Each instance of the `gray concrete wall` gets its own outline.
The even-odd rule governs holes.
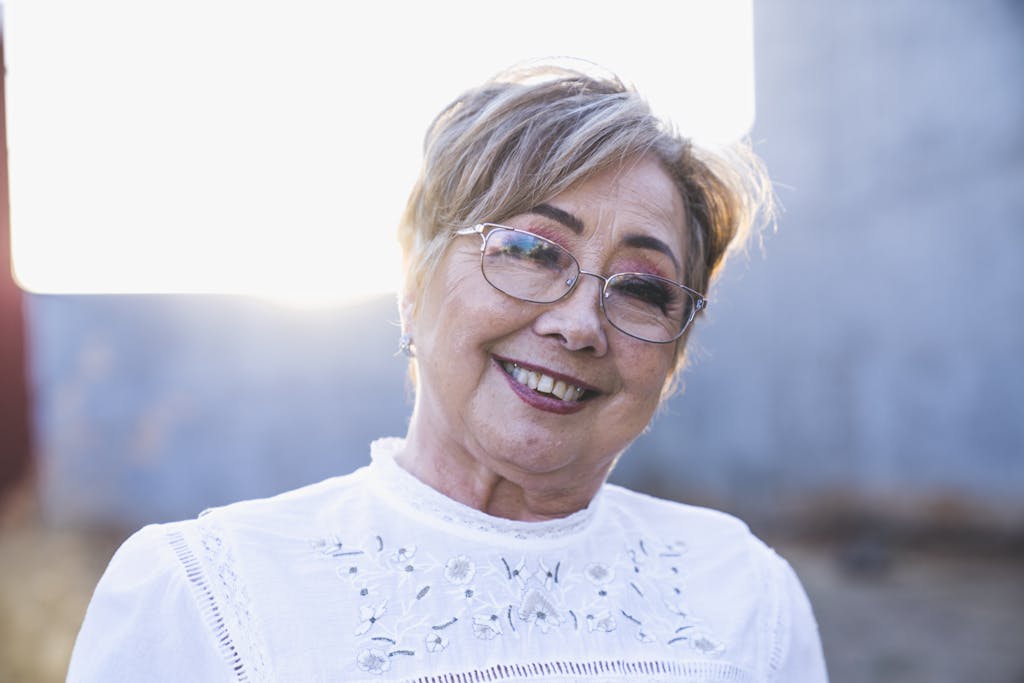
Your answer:
[[[650,433],[640,438],[614,475],[621,482],[667,495],[711,503],[753,516],[814,511],[841,498],[854,505],[920,508],[941,504],[1024,523],[1024,160],[1024,4],[1010,0],[829,3],[767,0],[756,4],[758,119],[753,138],[775,179],[785,211],[763,247],[732,263],[695,340],[699,348],[684,394],[671,400]],[[32,297],[29,301],[41,484],[47,511],[57,521],[129,524],[194,515],[205,506],[279,491],[365,463],[370,438],[405,431],[404,363],[393,355],[397,335],[393,302],[383,300],[343,310],[296,311],[239,299],[160,297]]]
[[[753,137],[777,184],[784,209],[777,232],[766,239],[766,257],[753,253],[748,267],[733,268],[717,293],[717,305],[700,339],[709,354],[690,375],[688,395],[673,404],[682,432],[656,431],[644,443],[666,460],[683,445],[682,464],[701,462],[699,480],[726,497],[740,500],[761,493],[832,495],[844,491],[879,500],[970,500],[979,506],[1020,508],[1024,493],[1024,125],[1024,4],[1010,1],[926,2],[904,0],[888,3],[761,2],[756,4],[758,118]]]

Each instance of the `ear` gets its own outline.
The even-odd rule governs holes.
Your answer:
[[[415,298],[407,289],[403,288],[403,290],[400,294],[398,303],[402,333],[408,334],[414,337],[414,326],[415,308]]]

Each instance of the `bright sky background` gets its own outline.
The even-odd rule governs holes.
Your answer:
[[[44,293],[205,292],[257,294],[301,303],[338,302],[395,290],[399,275],[394,229],[417,169],[422,135],[433,116],[458,93],[511,64],[532,58],[567,54],[597,62],[637,85],[657,110],[699,141],[724,142],[749,132],[754,116],[752,0],[527,1],[497,5],[457,0],[409,3],[283,2],[208,0],[3,0],[14,273],[25,290]]]

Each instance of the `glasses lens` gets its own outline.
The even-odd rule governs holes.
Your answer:
[[[578,265],[573,257],[564,249],[555,243],[535,235],[506,228],[495,228],[487,235],[482,260],[483,275],[493,286],[511,296],[531,302],[544,303],[553,302],[564,296],[579,273]]]
[[[675,282],[652,275],[632,273],[613,275],[607,282],[607,296],[603,301],[605,312],[610,322],[622,331],[639,338],[654,342],[667,342],[678,338],[693,316],[696,303],[694,296]]]

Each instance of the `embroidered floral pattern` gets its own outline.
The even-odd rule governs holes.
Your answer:
[[[673,586],[665,595],[663,599],[665,607],[670,611],[676,614],[684,617],[688,615],[688,610],[683,590],[677,586]]]
[[[436,632],[434,633],[430,633],[426,636],[425,645],[428,652],[434,653],[442,651],[447,648],[449,643],[448,639]]]
[[[362,635],[368,632],[373,626],[385,613],[387,603],[386,601],[374,606],[364,606],[360,607],[360,621],[355,630],[355,635]]]
[[[584,574],[591,583],[596,586],[604,586],[610,583],[614,578],[614,571],[608,565],[601,563],[591,563],[584,569]]]
[[[360,651],[356,659],[358,667],[362,670],[374,674],[381,674],[388,671],[391,665],[390,660],[387,653],[382,650],[374,648],[368,648]]]
[[[722,654],[725,649],[723,644],[707,632],[699,627],[683,627],[677,630],[680,635],[670,640],[670,644],[680,642],[687,643],[693,650],[707,655],[716,656]]]
[[[445,565],[444,575],[446,580],[455,585],[464,585],[470,582],[474,578],[476,570],[475,564],[465,555],[460,555],[449,560]]]
[[[614,618],[608,610],[603,610],[595,614],[587,614],[588,628],[591,631],[597,631],[610,632],[616,629],[616,622]]]
[[[410,563],[416,552],[416,546],[399,547],[392,555],[392,561],[398,565],[406,565]]]
[[[356,666],[367,673],[381,674],[390,670],[395,657],[444,656],[460,638],[470,638],[482,644],[506,637],[551,636],[600,639],[621,631],[643,644],[688,649],[704,657],[718,657],[727,648],[706,624],[691,616],[685,584],[685,547],[682,543],[654,544],[639,538],[635,544],[601,558],[543,557],[499,558],[484,563],[466,553],[438,557],[428,549],[375,536],[361,542],[333,536],[312,543],[316,552],[335,565],[333,569],[341,581],[338,590],[351,590],[354,607],[354,635],[365,639],[356,656]],[[435,615],[438,603],[451,610],[449,618],[438,623],[424,621],[429,613]],[[417,606],[422,602],[436,600],[428,611]]]
[[[690,642],[693,648],[700,652],[709,655],[719,655],[725,652],[724,644],[702,630],[697,630],[690,638]]]
[[[519,618],[538,627],[542,633],[548,633],[549,629],[562,624],[562,619],[555,607],[542,591],[535,589],[529,589],[524,594],[518,610]]]
[[[475,636],[482,640],[491,640],[502,634],[501,618],[496,614],[492,613],[487,615],[479,615],[474,617],[472,629]]]

